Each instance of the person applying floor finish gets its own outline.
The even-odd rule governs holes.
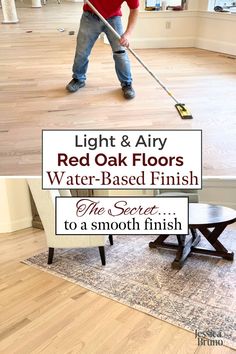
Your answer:
[[[139,0],[126,0],[128,6],[130,10],[127,27],[124,33],[121,20],[121,6],[124,0],[91,0],[92,5],[97,9],[116,31],[120,34],[121,38],[119,41],[109,29],[104,24],[88,5],[85,2],[81,19],[80,26],[77,38],[77,43],[73,67],[73,78],[65,88],[70,92],[75,92],[79,89],[85,86],[86,74],[89,62],[88,58],[95,43],[100,34],[104,32],[106,35],[112,48],[115,65],[116,74],[121,84],[123,94],[126,99],[131,99],[135,97],[135,92],[132,86],[132,79],[130,63],[125,47],[129,47],[129,39],[137,21],[139,4]]]

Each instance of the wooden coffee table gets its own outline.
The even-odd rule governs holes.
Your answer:
[[[172,264],[172,267],[180,269],[183,265],[188,256],[192,253],[198,253],[208,255],[221,257],[228,260],[233,260],[234,256],[233,252],[226,249],[218,239],[227,226],[228,225],[236,222],[236,210],[229,208],[215,205],[196,203],[189,203],[189,222],[190,238],[187,242],[188,235],[176,235],[178,243],[177,244],[164,241],[170,236],[168,235],[159,235],[155,241],[149,243],[149,248],[161,248],[176,249],[177,251],[176,257]],[[200,241],[201,237],[198,231],[207,239],[209,243],[213,246],[214,250],[196,247]]]

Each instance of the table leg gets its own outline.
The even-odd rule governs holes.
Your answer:
[[[149,243],[149,247],[152,248],[158,248],[173,249],[177,250],[176,257],[174,261],[172,263],[172,267],[176,269],[181,269],[185,261],[191,252],[192,247],[195,247],[200,241],[200,236],[197,232],[196,230],[191,228],[190,230],[192,237],[186,243],[186,235],[177,235],[176,234],[178,243],[165,242],[165,240],[170,236],[168,235],[159,235],[156,239],[155,241]]]
[[[195,247],[200,241],[200,236],[195,229],[191,229],[192,239],[191,237],[187,243],[185,243],[186,239],[186,236],[184,235],[177,236],[178,244],[179,247],[178,248],[175,260],[172,263],[172,268],[177,269],[181,269],[188,256],[189,256],[192,250],[192,247]]]
[[[226,227],[227,226],[226,222],[218,225],[211,231],[207,228],[203,227],[198,227],[199,230],[213,247],[216,250],[212,250],[197,248],[193,247],[191,252],[197,253],[218,256],[228,260],[233,260],[234,256],[233,252],[226,249],[218,239]]]
[[[177,251],[175,260],[172,263],[172,268],[177,269],[181,269],[184,263],[191,251],[191,246],[192,242],[191,238],[186,244],[186,236],[184,235],[177,235],[178,245],[178,249]]]
[[[155,241],[149,243],[149,247],[152,248],[158,248],[159,245],[159,247],[165,245],[164,242],[166,239],[167,237],[168,239],[169,235],[159,235],[156,239]]]

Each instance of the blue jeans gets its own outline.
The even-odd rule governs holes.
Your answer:
[[[78,33],[76,50],[73,68],[73,77],[81,81],[85,81],[89,60],[89,56],[94,45],[97,39],[102,32],[106,34],[113,51],[113,56],[115,63],[115,67],[117,76],[122,86],[128,85],[132,83],[132,78],[131,73],[130,62],[126,51],[124,47],[120,45],[119,41],[114,35],[104,24],[97,16],[89,12],[83,12],[80,24],[80,28]],[[121,16],[115,16],[108,19],[108,21],[115,30],[121,35],[123,34],[123,29],[121,20]]]

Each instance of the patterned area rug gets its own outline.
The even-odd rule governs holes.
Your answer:
[[[214,257],[192,254],[181,270],[175,270],[170,267],[175,255],[175,251],[150,249],[148,243],[156,238],[153,236],[116,236],[114,240],[114,245],[110,246],[107,242],[106,249],[107,266],[101,267],[99,253],[97,248],[85,249],[55,250],[54,262],[51,266],[47,266],[47,251],[28,259],[24,263],[34,266],[80,285],[95,292],[178,326],[191,331],[210,331],[221,332],[224,344],[236,349],[236,261],[229,261]],[[236,251],[236,231],[225,231],[221,239],[224,245],[231,250]],[[201,242],[200,246],[209,246],[206,241]]]

